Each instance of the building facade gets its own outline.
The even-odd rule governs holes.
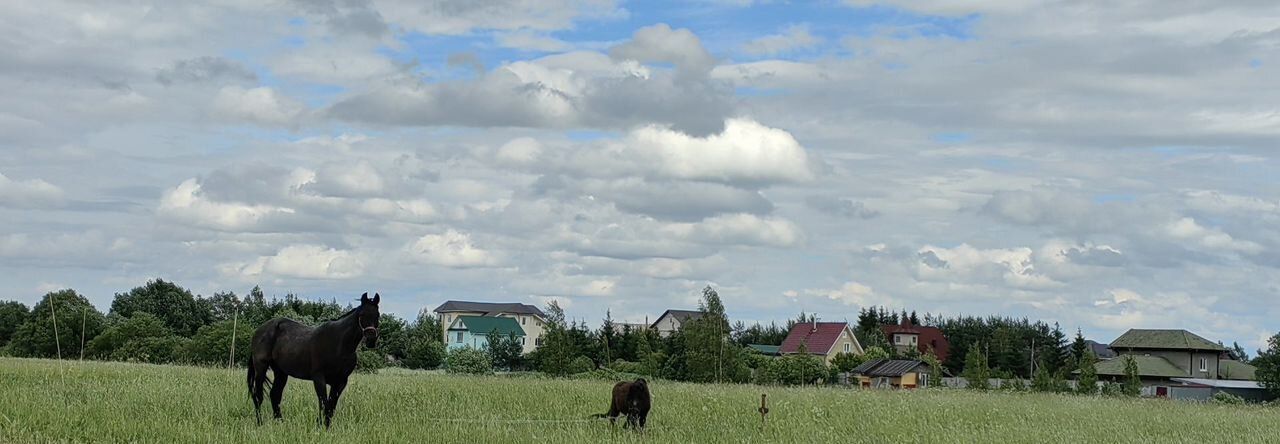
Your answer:
[[[530,353],[540,345],[546,329],[546,314],[534,305],[515,303],[501,303],[458,301],[449,300],[434,310],[442,326],[442,335],[447,335],[454,322],[460,317],[467,316],[490,317],[501,317],[513,319],[524,333],[523,353]],[[449,339],[457,339],[445,337],[445,343],[450,344]]]

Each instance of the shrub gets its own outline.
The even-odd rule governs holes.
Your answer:
[[[1211,402],[1222,405],[1241,405],[1245,404],[1245,400],[1241,397],[1225,392],[1217,392],[1211,397]]]
[[[627,361],[619,359],[606,367],[611,370],[622,373],[644,374],[645,372],[644,366],[640,363]]]
[[[191,363],[220,366],[226,365],[231,350],[233,331],[234,326],[235,357],[233,362],[237,365],[245,365],[249,358],[254,327],[242,322],[228,321],[221,321],[200,327],[188,343],[186,354]]]
[[[190,339],[174,335],[160,337],[143,337],[130,340],[114,350],[109,356],[111,360],[139,362],[158,364],[188,362],[185,353],[189,346]]]
[[[86,354],[91,357],[101,359],[128,360],[116,356],[116,352],[129,342],[147,338],[160,338],[172,335],[162,320],[148,312],[137,312],[129,318],[113,315],[109,317],[108,328],[96,337],[88,342]],[[135,349],[121,355],[126,357],[137,350],[135,345]]]
[[[785,356],[774,361],[766,368],[763,382],[790,385],[810,384],[829,375],[821,359],[813,355],[797,353]]]
[[[569,367],[570,373],[574,374],[588,372],[595,368],[593,361],[589,358],[585,356],[578,356],[571,361]]]
[[[426,339],[417,339],[408,347],[406,356],[403,362],[407,368],[416,369],[435,369],[440,367],[444,362],[446,358],[446,346],[442,343],[436,340]]]
[[[363,348],[357,351],[357,360],[356,371],[363,373],[375,373],[380,369],[387,366],[386,356],[382,351],[378,350]]]
[[[456,374],[489,374],[493,373],[493,369],[489,354],[484,351],[475,349],[470,347],[459,347],[448,351],[446,356],[446,372]]]
[[[1124,395],[1121,385],[1117,383],[1111,382],[1104,382],[1101,389],[1102,396],[1115,397],[1119,397]]]

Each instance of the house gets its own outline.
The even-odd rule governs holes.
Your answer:
[[[537,346],[541,344],[546,322],[546,314],[534,305],[515,303],[499,303],[460,301],[451,300],[442,304],[434,310],[438,317],[442,326],[442,333],[447,335],[454,322],[459,316],[502,317],[515,319],[526,336],[522,352],[527,353],[532,352]],[[447,337],[445,344],[451,343]]]
[[[1242,398],[1251,402],[1260,402],[1276,400],[1276,396],[1265,388],[1255,381],[1191,378],[1171,378],[1172,382],[1180,384],[1169,387],[1168,398],[1178,400],[1209,401],[1216,393],[1228,393]]]
[[[485,349],[489,343],[489,335],[494,334],[505,336],[513,334],[518,338],[522,345],[528,342],[525,332],[515,318],[496,316],[456,316],[447,328],[446,345],[448,349],[467,347],[478,349]]]
[[[635,332],[640,332],[649,329],[649,324],[645,323],[631,323],[615,322],[613,325],[613,329],[616,334],[625,334],[629,327],[630,331]]]
[[[1219,361],[1218,379],[1227,380],[1255,381],[1257,368],[1249,364],[1232,360],[1223,359]]]
[[[705,313],[700,311],[687,310],[667,309],[650,327],[658,332],[659,337],[668,337],[674,332],[679,330],[685,325],[691,321],[702,317]]]
[[[746,347],[765,356],[775,357],[780,355],[779,350],[780,346],[776,345],[748,344]]]
[[[913,325],[909,319],[903,318],[901,323],[897,325],[888,325],[880,326],[886,338],[900,354],[905,353],[909,350],[915,349],[922,354],[931,353],[941,361],[946,361],[949,355],[949,342],[939,328]]]
[[[798,354],[802,348],[809,354],[821,356],[828,365],[838,353],[852,353],[860,355],[865,352],[847,322],[815,322],[798,323],[793,326],[788,335],[779,348],[779,355]]]
[[[1100,380],[1121,381],[1125,375],[1124,369],[1127,357],[1132,356],[1137,364],[1138,374],[1144,385],[1154,387],[1154,396],[1167,397],[1171,386],[1180,384],[1172,381],[1172,378],[1219,379],[1220,365],[1220,356],[1226,349],[1222,346],[1185,330],[1163,330],[1131,329],[1112,342],[1109,347],[1117,354],[1116,358],[1098,362],[1095,367]]]
[[[919,360],[874,359],[866,362],[854,368],[851,372],[857,379],[859,386],[865,388],[899,388],[904,389],[927,388],[930,369],[929,365]]]

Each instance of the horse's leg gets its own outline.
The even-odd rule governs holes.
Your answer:
[[[257,424],[261,425],[262,423],[260,407],[264,397],[264,386],[266,378],[266,367],[264,362],[254,362],[253,367],[255,372],[253,378],[253,383],[251,393],[252,400],[253,400]]]
[[[285,391],[285,387],[288,380],[288,375],[275,368],[273,371],[274,379],[270,395],[273,411],[274,419],[282,419],[281,406],[282,397]]]
[[[312,379],[316,393],[318,401],[319,410],[317,418],[317,428],[323,420],[327,396],[327,391],[325,379],[322,375],[314,375]]]
[[[327,429],[330,425],[331,419],[335,412],[338,401],[347,383],[347,378],[340,378],[333,381],[332,380],[328,403],[325,412],[325,425]]]

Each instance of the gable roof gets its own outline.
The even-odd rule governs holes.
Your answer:
[[[917,370],[920,366],[925,365],[923,361],[917,360],[905,360],[875,359],[864,363],[854,368],[851,372],[858,375],[877,377],[899,377],[903,375]]]
[[[1252,381],[1256,380],[1256,367],[1242,362],[1224,359],[1219,361],[1218,372],[1218,379],[1231,380]]]
[[[1261,390],[1266,388],[1255,381],[1219,380],[1196,378],[1171,378],[1172,381],[1183,383],[1184,385],[1204,387],[1240,389],[1248,389]]]
[[[1139,376],[1156,377],[1185,377],[1189,376],[1187,372],[1175,366],[1163,357],[1146,355],[1126,355],[1118,358],[1101,361],[1095,364],[1096,374],[1102,376],[1124,376],[1126,356],[1132,356],[1136,361]]]
[[[930,351],[941,361],[946,361],[949,356],[950,344],[941,330],[936,327],[920,326],[911,324],[907,321],[901,324],[880,326],[883,332],[892,345],[893,339],[893,334],[914,334],[918,336],[917,346],[919,351],[923,353]]]
[[[701,318],[705,313],[701,311],[693,310],[667,309],[649,326],[656,329],[659,322],[665,317],[669,315],[675,318],[682,326],[691,320]]]
[[[1111,343],[1111,349],[1159,349],[1192,350],[1225,351],[1225,347],[1185,330],[1177,329],[1164,330],[1152,329],[1131,329],[1122,335]]]
[[[748,344],[747,347],[758,352],[767,356],[775,356],[779,355],[780,346],[776,345]]]
[[[517,303],[498,303],[482,302],[460,301],[449,300],[442,304],[433,311],[437,313],[454,312],[478,312],[485,313],[486,316],[492,316],[502,313],[511,313],[518,314],[535,315],[545,319],[547,315],[535,306],[527,304]]]
[[[809,354],[826,355],[849,327],[846,322],[820,322],[816,323],[806,322],[795,324],[781,345],[779,350],[780,354],[797,353],[802,343],[805,347]]]
[[[515,319],[507,317],[473,316],[459,316],[450,327],[450,330],[461,330],[456,327],[460,324],[474,335],[487,335],[491,332],[495,331],[500,335],[505,335],[513,333],[517,336],[525,336],[526,334]]]

